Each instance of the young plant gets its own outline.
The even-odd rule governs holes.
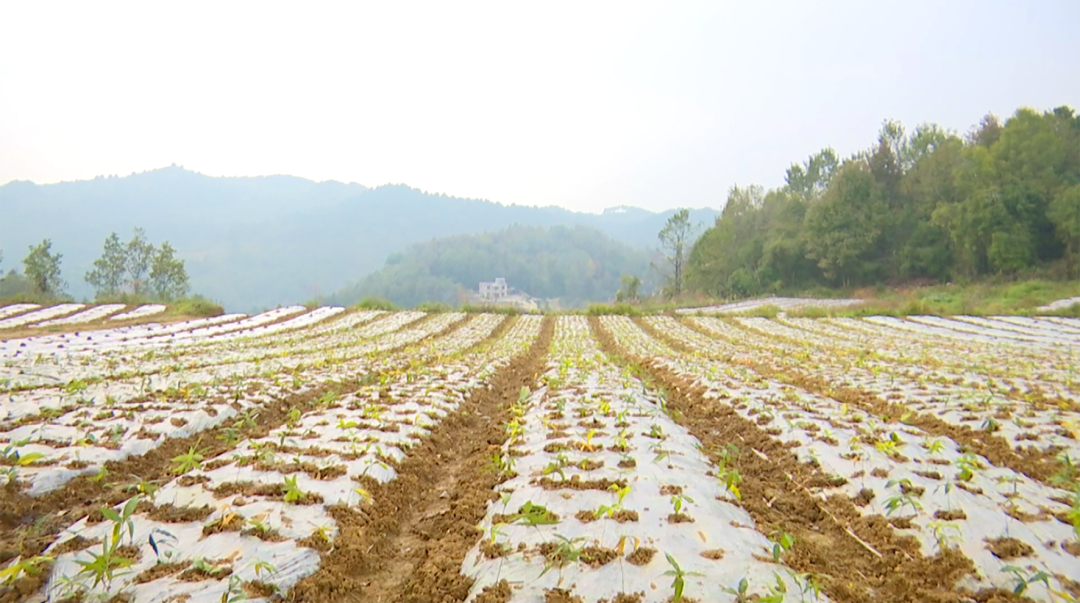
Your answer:
[[[520,508],[518,513],[508,518],[506,523],[516,523],[520,521],[522,524],[534,527],[542,525],[551,525],[559,523],[559,520],[555,518],[556,516],[543,506],[534,504],[529,500]]]
[[[675,558],[669,553],[665,552],[665,556],[672,569],[664,572],[664,575],[673,576],[674,578],[672,585],[673,591],[673,595],[670,600],[674,602],[682,601],[685,587],[685,577],[690,576],[699,576],[704,575],[698,572],[688,572],[682,569]],[[745,586],[742,590],[745,592]]]
[[[622,510],[622,502],[632,489],[630,485],[621,488],[616,484],[611,484],[608,489],[616,494],[617,500],[613,505],[602,505],[596,510],[595,515],[596,518],[606,515],[610,520],[618,511]]]
[[[775,563],[780,563],[782,554],[792,549],[795,543],[795,537],[788,533],[780,530],[776,530],[771,533],[770,541],[773,545],[771,550],[773,559]]]
[[[555,567],[561,571],[564,566],[579,562],[584,546],[579,544],[585,540],[584,537],[569,539],[557,534],[555,535],[559,542],[557,547],[548,557],[548,561],[545,566],[540,575],[541,577]]]
[[[135,526],[132,517],[140,501],[140,496],[135,496],[126,502],[120,514],[113,507],[104,507],[99,510],[104,517],[113,523],[112,538],[115,542],[119,543],[122,539],[124,528],[128,530],[130,541],[134,543]]]
[[[201,465],[204,458],[203,454],[198,450],[198,446],[201,440],[189,449],[187,453],[179,455],[173,458],[172,462],[177,464],[172,471],[174,474],[181,475],[185,474],[193,470],[201,468]]]
[[[93,577],[91,588],[95,588],[98,584],[104,584],[107,590],[114,579],[120,575],[122,570],[132,565],[134,561],[116,554],[119,546],[119,540],[106,538],[102,542],[102,552],[98,554],[90,552],[91,560],[78,560],[74,561],[81,567],[77,575],[82,576]]]
[[[25,559],[17,558],[10,564],[0,571],[0,585],[11,585],[23,575],[32,576],[38,575],[42,570],[40,566],[52,562],[53,558],[50,556],[39,555]]]
[[[680,514],[685,503],[694,503],[695,501],[687,495],[679,493],[671,496],[670,501],[673,506],[676,515]]]
[[[284,494],[284,502],[289,503],[294,503],[303,499],[306,493],[301,490],[297,483],[298,476],[294,475],[292,476],[286,476],[282,485],[282,490]]]
[[[931,529],[938,547],[939,552],[943,552],[954,544],[962,540],[962,534],[960,529],[956,523],[935,520],[929,523],[927,527]]]

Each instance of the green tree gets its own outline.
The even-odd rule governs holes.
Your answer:
[[[125,272],[132,291],[136,295],[145,295],[148,288],[147,278],[155,253],[153,245],[148,242],[142,228],[135,227],[132,238],[128,241],[125,252]]]
[[[29,247],[29,253],[24,259],[24,273],[36,293],[49,297],[61,295],[67,284],[61,279],[61,265],[62,253],[51,254],[51,241],[47,238],[37,245]]]
[[[98,298],[117,295],[121,293],[126,282],[127,254],[127,249],[114,231],[106,238],[102,255],[93,262],[93,267],[84,277],[87,283],[94,287]]]
[[[685,265],[689,251],[688,247],[693,244],[693,232],[694,228],[690,221],[688,209],[683,208],[676,211],[669,219],[658,235],[666,261],[670,266],[670,271],[666,270],[663,271],[668,282],[668,293],[673,296],[678,296],[683,291],[683,281]]]
[[[887,208],[882,190],[865,162],[856,160],[844,164],[824,195],[808,208],[805,225],[805,233],[808,256],[816,260],[826,279],[846,285],[867,280],[880,268],[872,262],[872,257],[882,233],[882,224]]]
[[[188,279],[183,260],[175,258],[175,250],[168,242],[164,242],[154,255],[151,264],[149,275],[149,282],[155,296],[159,299],[165,301],[170,301],[186,294],[189,288]]]
[[[639,292],[642,282],[638,276],[634,275],[621,275],[620,280],[622,285],[616,296],[616,301],[623,302],[635,302],[639,300]]]
[[[1054,225],[1056,233],[1070,254],[1075,268],[1080,272],[1080,184],[1075,184],[1062,189],[1056,194],[1048,210],[1048,216]]]

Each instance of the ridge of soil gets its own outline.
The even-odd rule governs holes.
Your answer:
[[[923,557],[917,540],[897,534],[881,515],[863,517],[847,495],[831,495],[823,501],[801,485],[820,475],[816,469],[798,460],[781,442],[773,438],[754,422],[743,418],[729,405],[703,397],[704,389],[664,368],[625,354],[611,334],[604,329],[596,317],[589,320],[603,351],[615,361],[631,365],[642,379],[663,386],[668,392],[667,403],[673,418],[701,441],[713,462],[720,460],[716,451],[733,442],[742,450],[733,463],[743,477],[741,507],[753,517],[758,531],[767,535],[778,529],[795,536],[795,546],[783,554],[783,562],[797,571],[821,576],[825,593],[836,603],[862,603],[867,601],[960,603],[970,601],[973,595],[956,587],[958,580],[974,572],[974,565],[969,558],[950,548],[935,557]],[[648,335],[668,344],[665,336],[641,325]]]
[[[337,506],[330,509],[341,530],[330,552],[323,554],[318,571],[297,584],[286,598],[295,602],[350,602],[457,603],[466,599],[473,581],[459,572],[465,557],[482,535],[476,529],[501,478],[487,468],[491,453],[502,447],[507,435],[501,426],[509,417],[508,403],[515,401],[522,386],[533,387],[544,368],[554,329],[554,319],[545,317],[540,334],[526,353],[498,371],[486,387],[475,388],[457,411],[445,417],[428,437],[410,449],[409,455],[394,467],[398,478],[383,484],[371,484],[370,492],[375,502],[361,510]],[[486,593],[490,601],[502,598],[494,593]]]

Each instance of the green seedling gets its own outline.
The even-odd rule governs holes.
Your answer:
[[[105,518],[113,523],[112,537],[115,542],[119,543],[122,539],[124,529],[127,528],[130,540],[134,544],[134,535],[135,529],[134,522],[132,518],[141,499],[140,496],[135,496],[126,502],[119,514],[113,507],[104,507],[99,510]]]
[[[566,476],[561,464],[554,462],[551,462],[544,468],[543,473],[545,475],[550,475],[556,473],[560,476],[561,481],[566,481]]]
[[[670,501],[673,506],[676,515],[680,514],[685,503],[694,503],[695,501],[687,495],[679,493],[671,496]]]
[[[688,572],[682,569],[675,558],[669,553],[664,552],[666,559],[673,569],[665,571],[663,575],[673,576],[674,578],[672,585],[673,591],[673,595],[670,600],[674,602],[682,601],[685,587],[685,577],[690,576],[701,576],[702,574],[698,572]],[[745,593],[745,586],[743,590]]]
[[[105,538],[102,543],[102,552],[98,554],[91,552],[91,560],[75,560],[81,567],[77,575],[82,576],[93,577],[92,589],[99,584],[104,584],[107,590],[114,579],[120,575],[122,570],[132,565],[134,561],[116,554],[119,544],[119,540]]]
[[[1003,572],[1014,575],[1015,585],[1013,590],[1014,594],[1021,595],[1025,592],[1030,585],[1038,582],[1042,582],[1050,590],[1049,580],[1050,576],[1046,572],[1040,571],[1028,570],[1015,565],[1006,565],[1001,568]]]
[[[662,428],[659,424],[653,424],[651,426],[650,431],[648,435],[653,438],[662,440],[666,438]]]
[[[265,572],[268,576],[277,573],[277,568],[269,562],[262,560],[258,560],[252,565],[257,577],[261,579],[262,573]]]
[[[174,547],[178,542],[177,537],[170,532],[160,528],[155,528],[148,537],[148,542],[160,563],[162,556],[161,548],[165,546]],[[174,551],[165,551],[164,555],[167,559],[171,558]]]
[[[559,523],[559,520],[545,507],[541,505],[536,505],[528,501],[520,508],[518,513],[508,518],[507,523],[514,523],[521,522],[522,524],[534,527],[542,525],[551,525]]]
[[[187,453],[179,455],[173,458],[172,462],[177,464],[172,471],[174,474],[181,475],[185,474],[193,470],[201,468],[201,465],[204,458],[203,454],[197,449],[201,440],[191,447]]]
[[[243,583],[241,578],[237,574],[230,575],[226,591],[222,595],[220,599],[221,603],[240,603],[248,598],[243,588]]]
[[[965,453],[955,460],[955,464],[958,470],[957,479],[961,481],[971,481],[980,467],[979,462],[973,453]]]
[[[232,448],[240,441],[241,437],[240,429],[233,427],[223,428],[222,433],[215,437],[217,439],[223,441],[227,447]]]
[[[960,529],[956,523],[935,520],[929,523],[927,527],[931,529],[938,547],[939,553],[949,548],[954,544],[962,540],[962,534]]]
[[[578,543],[585,541],[583,537],[569,539],[560,535],[556,534],[556,538],[559,539],[559,545],[549,556],[546,564],[540,575],[541,577],[554,568],[561,570],[567,565],[580,561],[582,553],[584,547]]]
[[[795,543],[795,537],[788,533],[780,530],[776,530],[771,534],[770,541],[773,545],[771,551],[775,563],[780,563],[781,556],[792,549]]]
[[[306,493],[301,490],[297,483],[298,476],[286,476],[281,487],[284,494],[284,502],[289,503],[293,503],[302,500]]]
[[[23,575],[30,576],[36,576],[43,570],[40,566],[52,562],[53,558],[50,556],[39,555],[25,559],[19,558],[0,571],[0,585],[11,585]]]
[[[944,443],[939,439],[925,445],[926,449],[931,456],[935,456],[941,454],[944,450]]]
[[[598,518],[605,515],[611,519],[618,511],[622,510],[624,498],[628,495],[631,490],[631,486],[627,486],[620,488],[615,484],[611,484],[608,489],[616,494],[617,500],[613,505],[602,505],[595,511],[595,517]]]
[[[757,597],[760,603],[782,603],[787,593],[787,586],[778,574],[774,572],[774,578],[775,582],[767,587],[768,591],[766,595]]]

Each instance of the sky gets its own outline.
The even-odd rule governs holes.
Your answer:
[[[304,2],[0,2],[0,184],[19,179],[47,183],[138,172],[174,164],[212,176],[289,175],[364,184],[403,183],[431,192],[527,205],[557,205],[585,212],[623,204],[659,210],[682,206],[720,208],[734,184],[782,185],[786,167],[829,145],[845,156],[871,145],[884,119],[897,119],[909,127],[930,121],[963,134],[989,111],[1006,118],[1019,107],[1080,106],[1080,0],[858,1],[665,2]]]

